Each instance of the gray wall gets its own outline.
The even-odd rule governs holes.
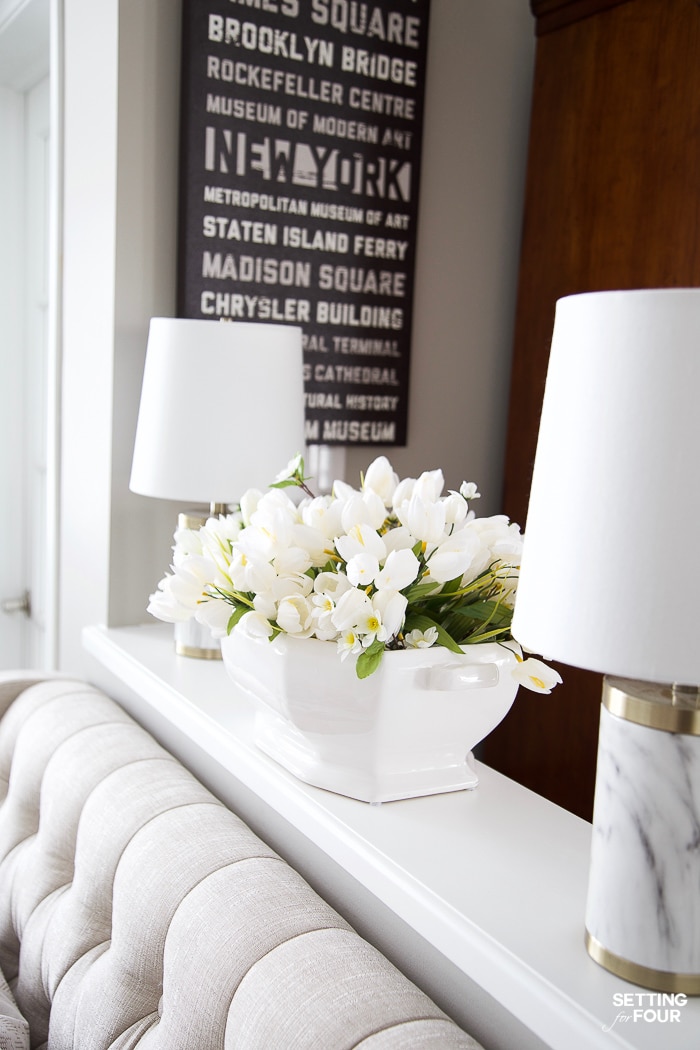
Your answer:
[[[128,481],[149,317],[174,314],[179,46],[179,1],[168,0],[64,0],[65,140],[62,447],[59,647],[61,668],[79,672],[85,663],[79,638],[83,624],[146,622],[146,599],[167,566],[177,506],[129,494]],[[386,451],[402,476],[441,466],[451,488],[464,479],[477,481],[483,494],[480,514],[499,510],[534,45],[533,20],[526,0],[432,0],[418,244],[408,447]],[[374,453],[355,449],[347,452],[346,479],[353,482]]]

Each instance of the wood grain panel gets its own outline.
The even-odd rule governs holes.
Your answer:
[[[576,21],[590,16],[630,0],[531,0],[531,9],[536,18],[536,31],[538,35],[557,30]]]
[[[700,285],[700,8],[696,0],[629,0],[538,37],[515,336],[503,506],[512,519],[525,523],[556,299],[567,294],[597,290]],[[483,746],[485,762],[584,817],[591,816],[601,678],[564,667],[565,684],[548,698],[520,697],[507,719]],[[622,606],[623,596],[609,595]]]

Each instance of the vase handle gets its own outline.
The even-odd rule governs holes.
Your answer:
[[[499,679],[499,670],[497,665],[492,663],[479,664],[475,663],[471,664],[454,663],[446,665],[431,667],[428,677],[428,689],[443,691],[452,691],[497,686]]]

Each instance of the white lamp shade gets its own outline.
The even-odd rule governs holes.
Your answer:
[[[152,318],[150,326],[130,485],[132,491],[149,496],[196,503],[235,503],[247,488],[264,489],[295,454],[304,450],[304,401],[301,329],[290,326],[188,319]]]
[[[700,683],[700,559],[698,555],[700,434],[700,288],[590,293],[568,297],[558,302],[540,428],[513,627],[514,636],[527,648],[570,665],[619,676],[657,682]]]

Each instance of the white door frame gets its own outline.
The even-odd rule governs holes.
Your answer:
[[[0,133],[7,148],[0,180],[0,217],[5,234],[0,245],[0,307],[7,388],[3,409],[0,479],[2,495],[9,505],[2,507],[4,550],[1,599],[18,598],[31,582],[39,615],[30,621],[19,614],[0,613],[0,666],[56,667],[57,637],[60,443],[60,319],[61,164],[62,0],[0,0]],[[38,332],[29,319],[27,229],[34,239],[32,274],[35,301],[38,268],[45,317]],[[49,74],[49,133],[46,141],[29,147],[29,133],[47,136],[47,129],[36,122],[37,100],[44,93],[34,89]],[[38,491],[27,483],[38,462],[41,472]],[[29,180],[28,162],[44,168],[36,179]],[[30,181],[42,199],[32,202],[27,186]],[[38,249],[43,262],[35,262]],[[41,224],[33,220],[40,211]],[[34,357],[27,350],[32,344]]]

